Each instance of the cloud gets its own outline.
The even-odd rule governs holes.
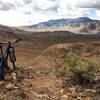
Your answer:
[[[76,3],[76,7],[77,7],[81,9],[89,9],[91,10],[87,13],[91,13],[89,15],[94,17],[92,18],[99,19],[100,19],[100,0],[78,0],[77,5]]]
[[[33,9],[36,10],[48,11],[49,10],[55,10],[56,11],[58,7],[58,3],[57,0],[42,0],[44,1],[40,0],[34,0],[33,4],[34,3]]]
[[[43,21],[49,20],[51,19],[66,18],[70,18],[81,17],[85,16],[89,17],[93,18],[92,17],[96,19],[96,18],[100,19],[100,0],[0,0],[0,21],[1,25],[4,21],[5,24],[9,20],[13,20],[13,21],[11,24],[10,21],[9,22],[10,25],[26,25],[30,23],[31,24],[37,23]],[[8,15],[9,13],[9,17],[8,19]]]
[[[7,11],[5,10],[15,9],[15,5],[13,5],[13,4],[8,2],[4,3],[5,2],[0,1],[0,10],[2,10]]]
[[[28,4],[32,3],[32,0],[24,0],[22,1],[26,4]]]
[[[100,9],[100,0],[79,0],[78,4],[77,2],[77,7],[82,8],[93,8]]]
[[[99,20],[100,18],[100,10],[96,10],[96,16]]]

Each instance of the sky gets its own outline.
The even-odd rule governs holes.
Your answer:
[[[70,18],[85,17],[89,17],[93,19],[97,19],[100,20],[100,0],[0,0],[0,24],[4,25],[15,26],[23,26],[37,24],[37,23],[53,19]]]

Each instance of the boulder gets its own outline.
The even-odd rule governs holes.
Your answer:
[[[60,100],[68,100],[68,96],[66,95],[64,95],[60,97]]]
[[[11,83],[9,83],[9,84],[5,86],[5,88],[10,90],[13,89],[17,89],[17,87]]]
[[[94,97],[96,94],[96,90],[90,89],[86,89],[85,92],[86,95],[92,97]]]
[[[17,77],[15,72],[14,71],[11,75],[13,80],[16,80],[17,78]]]

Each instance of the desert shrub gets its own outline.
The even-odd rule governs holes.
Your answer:
[[[96,73],[98,68],[98,66],[95,62],[86,60],[81,58],[81,56],[75,53],[70,51],[70,52],[66,54],[64,61],[65,62],[64,65],[65,66],[63,66],[57,70],[57,76],[61,76],[59,77],[63,76],[69,78],[72,83],[77,84],[86,84],[94,81],[95,77],[96,77]]]
[[[97,94],[100,94],[100,88],[97,88],[96,91]]]

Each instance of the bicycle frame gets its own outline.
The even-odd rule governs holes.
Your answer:
[[[10,58],[10,60],[13,66],[14,70],[16,69],[15,64],[16,58],[14,50],[14,48],[11,44],[11,42],[8,42],[8,46],[4,55],[6,64],[8,67],[8,58]],[[13,58],[10,57],[14,56],[13,57]],[[10,53],[13,52],[12,54]]]
[[[1,55],[3,58],[3,50],[1,45],[0,48]]]
[[[16,60],[16,57],[14,48],[12,44],[15,43],[19,42],[21,39],[17,39],[19,40],[13,41],[4,42],[0,43],[0,44],[1,57],[3,58],[6,66],[4,66],[8,69],[9,68],[8,65],[8,58],[10,58],[10,62],[12,63],[14,71],[16,68],[15,64]],[[3,46],[1,46],[5,44],[7,44],[8,45],[5,52],[3,52]]]
[[[21,40],[19,39],[15,41],[11,41],[0,43],[0,50],[1,54],[0,59],[0,80],[4,80],[5,79],[4,75],[5,77],[5,72],[8,71],[9,71],[8,60],[9,57],[11,63],[12,63],[14,71],[16,68],[15,64],[16,60],[16,57],[14,49],[13,43],[19,42]],[[5,45],[7,45],[5,52],[3,49],[3,45],[7,44]]]

